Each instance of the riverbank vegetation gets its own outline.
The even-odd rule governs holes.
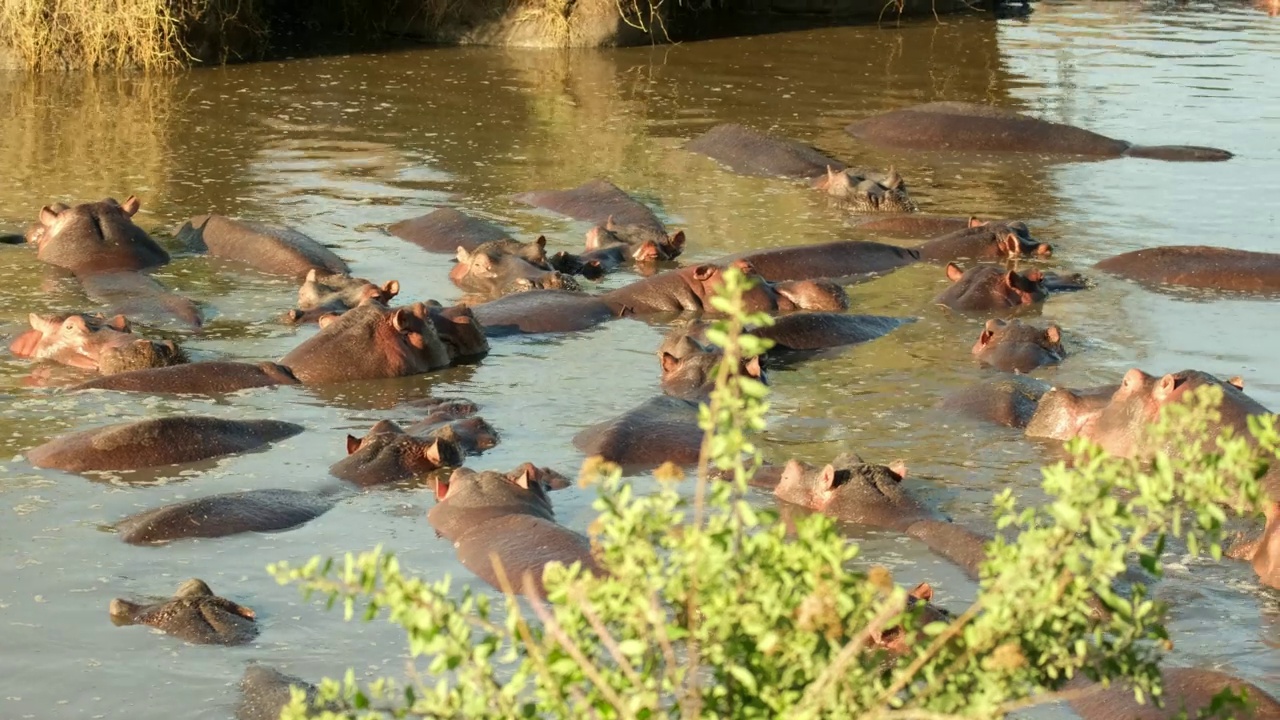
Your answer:
[[[587,467],[584,480],[599,487],[592,541],[606,578],[552,564],[546,571],[547,605],[515,599],[527,579],[508,577],[505,599],[408,573],[382,549],[335,560],[316,557],[302,567],[272,566],[276,579],[344,605],[347,616],[386,617],[404,627],[415,666],[410,683],[325,680],[315,701],[327,717],[462,717],[901,718],[1000,717],[1030,706],[1088,695],[1108,683],[1124,683],[1148,700],[1160,696],[1160,663],[1171,642],[1163,622],[1164,607],[1138,578],[1159,578],[1164,550],[1173,544],[1218,558],[1227,513],[1256,514],[1260,506],[1259,479],[1280,443],[1270,418],[1251,424],[1260,451],[1238,436],[1202,440],[1221,391],[1211,386],[1166,414],[1155,432],[1195,451],[1146,463],[1113,458],[1078,440],[1068,445],[1072,461],[1042,470],[1048,505],[1022,508],[1008,489],[995,497],[998,537],[988,545],[976,601],[947,615],[910,595],[883,568],[853,569],[859,550],[840,535],[830,519],[818,514],[791,524],[747,503],[748,481],[761,460],[753,438],[764,427],[767,387],[738,373],[739,359],[765,351],[767,343],[744,333],[743,326],[769,324],[768,316],[743,314],[739,303],[747,281],[731,270],[715,306],[728,314],[707,336],[725,351],[712,398],[699,415],[706,436],[696,478],[690,487],[675,470],[661,471],[657,492],[643,491],[610,466]],[[297,690],[284,718],[320,716]],[[1230,717],[1240,700],[1226,692],[1216,708]]]

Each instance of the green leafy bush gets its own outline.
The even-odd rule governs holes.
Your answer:
[[[546,570],[547,604],[517,599],[509,582],[504,599],[403,573],[395,557],[378,549],[337,562],[316,557],[303,567],[272,566],[278,580],[343,603],[349,620],[359,608],[367,621],[384,614],[407,631],[410,654],[418,661],[416,680],[396,689],[388,679],[360,688],[349,672],[344,683],[326,680],[312,710],[298,691],[283,717],[815,718],[884,718],[999,717],[1030,705],[1057,700],[1070,677],[1131,682],[1141,696],[1159,696],[1158,661],[1168,642],[1162,607],[1139,582],[1119,584],[1134,559],[1151,575],[1160,575],[1160,555],[1169,540],[1218,556],[1226,512],[1257,513],[1264,462],[1244,438],[1223,437],[1176,458],[1161,455],[1148,465],[1108,457],[1081,440],[1069,444],[1071,462],[1044,469],[1044,488],[1053,500],[1042,508],[1020,508],[1009,490],[996,496],[998,526],[1004,534],[989,545],[977,600],[946,620],[913,602],[882,568],[863,573],[849,567],[857,552],[823,515],[807,517],[789,530],[775,512],[753,508],[745,499],[748,480],[760,462],[752,436],[764,427],[766,387],[738,373],[739,359],[765,351],[768,343],[743,332],[744,326],[769,324],[768,316],[743,314],[740,299],[750,282],[732,270],[713,306],[726,316],[709,335],[725,352],[710,403],[701,407],[700,424],[707,435],[693,493],[681,493],[679,471],[659,471],[661,489],[642,498],[615,468],[599,464],[585,473],[599,486],[594,542],[607,578],[553,565]],[[1170,411],[1157,431],[1171,437],[1202,437],[1221,392],[1209,387],[1189,406]],[[1253,425],[1259,448],[1272,457],[1279,440],[1269,417]],[[891,637],[905,653],[886,651]]]

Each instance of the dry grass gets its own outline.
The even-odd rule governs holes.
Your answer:
[[[0,0],[0,46],[8,49],[19,62],[32,69],[69,68],[97,69],[127,67],[156,71],[180,67],[194,60],[223,60],[234,51],[222,38],[235,34],[247,35],[249,42],[264,35],[265,25],[258,12],[257,0]],[[196,57],[191,50],[212,51],[215,57]]]

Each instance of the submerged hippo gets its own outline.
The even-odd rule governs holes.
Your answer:
[[[1047,257],[1052,255],[1052,246],[1039,241],[1032,237],[1025,223],[1002,221],[976,222],[972,220],[968,227],[934,237],[915,247],[922,260],[930,262],[949,262],[960,259],[983,260],[1017,259],[1023,257]]]
[[[465,451],[458,442],[447,438],[418,436],[407,433],[396,423],[384,420],[377,422],[361,439],[348,434],[346,442],[347,456],[330,467],[330,474],[361,486],[383,485],[411,480],[444,467],[460,467],[465,459]]]
[[[906,475],[906,465],[900,461],[884,466],[865,463],[856,454],[846,453],[821,468],[814,468],[792,460],[788,462],[774,491],[778,499],[829,515],[841,521],[902,532],[922,541],[932,550],[956,564],[970,576],[976,578],[979,566],[984,561],[987,538],[952,523],[936,519],[923,505],[900,486]]]
[[[502,588],[494,562],[494,555],[514,592],[545,598],[546,592],[542,577],[545,566],[557,562],[567,565],[580,562],[587,571],[598,572],[588,537],[557,524],[548,494],[548,489],[531,464],[527,463],[511,473],[479,472],[460,467],[437,486],[437,504],[428,512],[428,520],[439,534],[452,542],[463,565],[495,588]]]
[[[313,239],[293,229],[210,214],[193,217],[177,231],[176,236],[194,251],[203,251],[212,256],[245,264],[260,272],[290,276],[302,279],[312,270],[333,274],[348,274],[348,265],[330,250]]]
[[[1003,371],[1027,373],[1038,367],[1060,363],[1066,356],[1061,341],[1061,332],[1057,325],[1051,324],[1044,329],[1023,323],[1015,319],[1007,322],[1000,319],[992,319],[987,321],[972,349],[972,354],[980,363]]]
[[[986,222],[974,216],[964,217],[934,216],[917,213],[871,216],[858,219],[853,227],[859,231],[906,239],[924,239],[933,238],[967,229]]]
[[[468,215],[452,208],[439,208],[425,215],[397,222],[386,228],[390,234],[415,244],[430,252],[454,254],[459,247],[472,251],[484,243],[510,239],[510,235],[504,230],[490,222]]]
[[[1020,152],[1056,155],[1076,155],[1100,157],[1132,157],[1176,161],[1217,161],[1230,159],[1233,153],[1215,148],[1191,146],[1142,146],[1100,135],[1084,129],[1034,118],[994,106],[959,102],[935,102],[884,113],[852,123],[845,128],[848,133],[868,143],[904,149],[985,152]]]
[[[186,394],[219,395],[257,387],[298,384],[298,380],[288,368],[274,363],[264,362],[255,364],[220,361],[207,361],[151,369],[133,370],[91,380],[72,387],[71,391],[95,389],[162,394]]]
[[[786,177],[809,181],[811,186],[828,194],[849,208],[859,212],[908,212],[916,209],[903,180],[894,170],[884,173],[850,169],[847,165],[805,144],[787,139],[776,138],[738,124],[720,124],[685,145],[688,150],[709,156],[741,174],[771,177]]]
[[[160,369],[184,365],[189,362],[189,358],[181,348],[171,341],[158,342],[145,340],[137,340],[126,346],[114,346],[103,349],[99,357],[99,372],[105,376],[152,369]]]
[[[151,325],[167,325],[186,330],[198,331],[202,328],[204,320],[202,311],[197,303],[188,298],[170,291],[153,278],[140,272],[122,271],[97,273],[80,277],[84,292],[91,300],[109,307],[112,314],[123,314],[139,322]]]
[[[1280,293],[1280,254],[1203,246],[1170,246],[1144,249],[1122,254],[1097,263],[1096,268],[1145,284],[1155,286],[1167,285],[1232,292],[1266,294]]]
[[[307,384],[312,384],[408,376],[450,366],[465,352],[470,358],[488,351],[483,333],[469,313],[462,310],[449,314],[421,303],[392,309],[375,300],[368,301],[338,317],[321,318],[321,331],[284,356],[279,363],[290,368],[298,379]]]
[[[1025,432],[1028,437],[1065,441],[1077,436],[1107,404],[1120,385],[1111,385],[1073,389],[1055,387],[1044,392],[1039,398],[1033,412],[1025,423]]]
[[[262,665],[253,664],[247,667],[239,685],[241,698],[236,708],[235,715],[236,720],[279,720],[283,708],[290,703],[292,698],[291,687],[297,687],[305,693],[309,708],[320,692],[316,686],[299,678]],[[334,707],[332,711],[337,712],[338,708]]]
[[[308,273],[298,293],[298,307],[286,313],[285,320],[293,323],[317,321],[319,316],[330,313],[341,314],[371,298],[386,305],[399,294],[400,287],[398,280],[391,280],[379,286],[363,278],[355,278],[348,274],[321,274],[313,268]]]
[[[764,279],[774,282],[831,279],[842,282],[860,280],[870,276],[883,274],[914,263],[921,259],[918,250],[888,244],[866,241],[837,241],[828,243],[748,251],[722,258],[719,262],[726,263],[738,260],[747,261]]]
[[[214,594],[204,580],[190,579],[179,586],[173,597],[167,600],[145,605],[117,598],[110,603],[109,611],[112,622],[117,625],[146,624],[190,643],[203,644],[236,645],[251,642],[258,634],[255,611]]]
[[[489,302],[470,306],[471,310],[486,334],[495,337],[517,334],[562,333],[585,330],[625,314],[622,310],[616,311],[599,297],[578,292],[558,290],[533,290],[506,296]]]
[[[948,395],[939,402],[938,407],[947,412],[1014,428],[1025,428],[1037,412],[1039,399],[1050,390],[1050,384],[1022,374],[1003,374],[998,378],[980,382]]]
[[[99,202],[74,205],[57,204],[43,207],[39,216],[39,225],[28,233],[28,240],[36,245],[38,259],[67,269],[79,276],[110,272],[139,270],[166,264],[169,260],[169,254],[143,230],[132,222],[132,218],[140,208],[140,200],[132,195],[122,204],[111,197]]]
[[[710,301],[722,282],[723,267],[712,264],[703,264],[657,274],[605,294],[599,298],[617,313],[654,313],[711,312]],[[749,312],[782,312],[802,309],[838,311],[848,309],[848,296],[842,288],[834,283],[813,280],[776,283],[763,280],[748,261],[737,260],[732,263],[749,276],[755,276],[761,281],[744,295],[743,302]]]
[[[9,348],[18,357],[52,361],[83,369],[98,370],[104,353],[117,352],[108,360],[109,372],[151,356],[157,367],[183,363],[186,357],[171,340],[160,343],[134,335],[128,318],[120,314],[109,319],[99,314],[40,315],[32,313],[28,318],[31,329],[16,337]],[[151,352],[123,357],[117,353],[138,344],[151,347]]]
[[[648,226],[625,226],[616,223],[611,215],[604,224],[593,227],[586,232],[585,252],[578,255],[562,251],[549,259],[550,265],[560,272],[579,275],[595,280],[624,266],[632,266],[639,275],[648,276],[656,273],[658,263],[669,263],[682,254],[686,239],[682,230],[669,235],[658,233]]]
[[[985,311],[1015,308],[1045,301],[1048,296],[1043,274],[1036,270],[1021,273],[994,265],[976,265],[965,272],[953,263],[946,266],[947,277],[953,284],[934,298],[933,302],[960,311]]]
[[[1070,700],[1071,709],[1084,720],[1173,720],[1180,717],[1192,718],[1210,716],[1199,714],[1211,708],[1214,696],[1227,689],[1237,692],[1245,690],[1249,709],[1242,711],[1233,711],[1230,716],[1240,720],[1273,720],[1280,717],[1280,701],[1256,685],[1218,671],[1188,668],[1162,668],[1163,709],[1155,707],[1148,696],[1146,704],[1139,704],[1132,688],[1120,683],[1088,693],[1079,693],[1089,682],[1080,676],[1067,685],[1067,692],[1077,699]]]
[[[58,469],[74,472],[131,470],[192,462],[249,451],[303,432],[303,426],[277,420],[233,420],[203,416],[175,416],[114,424],[59,436],[27,452],[27,459],[37,467]]]
[[[479,416],[447,418],[441,419],[438,411],[426,419],[414,423],[405,428],[406,433],[424,438],[432,438],[454,443],[467,455],[477,455],[498,445],[499,439],[497,431],[486,421]]]
[[[537,190],[514,195],[514,199],[532,206],[543,208],[575,219],[602,225],[609,223],[611,218],[617,224],[628,227],[633,236],[643,232],[651,233],[649,237],[636,239],[665,239],[669,238],[666,228],[653,211],[607,180],[595,179],[575,188],[560,190]]]
[[[325,513],[337,503],[337,494],[333,491],[304,491],[284,489],[262,489],[213,495],[172,503],[135,514],[118,521],[114,526],[122,541],[135,545],[155,545],[186,538],[218,538],[249,532],[276,532],[296,528]]]
[[[803,359],[823,350],[863,343],[878,338],[907,323],[914,322],[915,318],[904,318],[824,312],[796,312],[779,316],[771,326],[746,329],[753,335],[774,341],[774,346],[767,352],[768,366]],[[709,349],[705,333],[710,324],[700,321],[674,329],[665,337],[658,354],[669,353],[678,359],[688,352]]]
[[[526,244],[511,239],[484,243],[471,252],[461,246],[457,250],[457,263],[448,275],[459,288],[483,297],[499,297],[505,294],[540,289],[580,290],[579,286],[570,276],[553,269],[545,254],[546,237],[540,236],[534,241]]]

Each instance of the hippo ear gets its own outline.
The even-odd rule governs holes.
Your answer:
[[[683,250],[686,240],[685,232],[682,230],[678,230],[669,237],[667,245],[670,248],[678,252]]]
[[[1234,376],[1228,380],[1227,379],[1227,384],[1233,386],[1237,389],[1243,391],[1244,389],[1244,379],[1240,376]]]
[[[980,227],[986,224],[986,222],[981,220],[975,216],[970,216],[968,220],[968,228],[973,228]]]
[[[956,282],[964,275],[963,271],[954,263],[949,263],[946,267],[946,275],[951,282]]]
[[[706,281],[715,276],[717,269],[715,265],[698,265],[693,272],[693,277],[699,281]]]
[[[48,332],[51,324],[46,318],[35,313],[30,313],[28,318],[30,326],[34,329],[43,332]]]
[[[601,234],[601,226],[595,226],[587,231],[585,237],[585,250],[591,250],[598,249],[601,244],[600,236]]]
[[[471,254],[462,246],[458,246],[456,250],[456,259],[458,263],[464,265],[468,264],[471,258]]]
[[[107,327],[122,332],[128,333],[132,331],[130,321],[122,314],[117,314],[107,321]]]
[[[65,329],[83,332],[88,332],[88,324],[84,316],[75,314],[66,317],[62,324]]]
[[[905,461],[898,459],[891,462],[886,468],[901,481],[906,479],[908,471]]]
[[[611,213],[607,218],[605,225],[605,228],[610,231],[613,231],[617,229],[617,225],[615,223],[614,217]]]
[[[1000,237],[997,242],[997,246],[1000,252],[1005,255],[1011,257],[1017,257],[1020,253],[1020,244],[1019,239],[1015,233],[1007,233]]]
[[[547,238],[543,235],[539,235],[534,242],[540,249],[545,249],[547,242]]]
[[[831,165],[826,165],[827,178],[829,182],[833,181],[836,175],[836,173],[833,169]]]
[[[977,343],[981,347],[986,347],[989,343],[994,335],[994,331],[988,325],[981,333]]]
[[[1186,378],[1182,378],[1172,374],[1167,374],[1162,377],[1153,391],[1153,394],[1158,401],[1162,402],[1167,400],[1186,382]]]
[[[1061,340],[1061,333],[1060,329],[1057,325],[1051,324],[1045,331],[1045,339],[1051,344],[1060,344]]]
[[[909,596],[927,602],[931,601],[934,593],[931,586],[927,583],[922,582],[909,592]]]
[[[411,315],[411,311],[407,308],[401,307],[393,311],[391,318],[391,325],[398,333],[407,334],[410,330],[409,316]]]
[[[337,313],[325,313],[317,318],[317,324],[322,331],[330,325],[340,317]]]
[[[662,352],[660,359],[663,376],[673,372],[679,366],[679,360],[672,354],[668,352]]]
[[[443,466],[441,447],[441,441],[439,438],[423,449],[423,457],[437,467]]]
[[[393,279],[384,284],[382,288],[382,292],[386,296],[388,300],[397,296],[400,291],[400,283],[396,280]]]
[[[308,271],[304,283],[318,283],[318,276],[317,271],[314,267]]]
[[[888,176],[882,184],[886,188],[892,190],[899,190],[904,184],[904,180],[892,165],[891,167]]]
[[[762,380],[764,375],[764,369],[761,363],[761,358],[757,355],[744,362],[743,368],[747,376],[760,380]]]
[[[59,211],[50,206],[45,206],[41,209],[39,218],[42,225],[47,227],[52,225],[59,215]]]
[[[514,483],[522,489],[528,490],[532,484],[538,483],[534,466],[530,463],[524,463],[511,478]]]
[[[130,195],[124,202],[121,207],[125,214],[131,217],[135,215],[140,210],[140,200],[134,195]]]
[[[830,491],[835,489],[837,485],[837,471],[834,465],[829,463],[822,468],[819,472],[818,484],[821,489],[825,491]]]
[[[346,437],[346,448],[349,455],[353,454],[359,450],[361,443],[360,439],[348,434]]]

